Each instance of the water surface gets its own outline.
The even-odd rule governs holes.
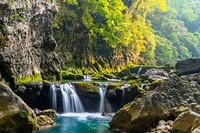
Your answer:
[[[67,114],[63,114],[59,115],[59,117],[55,122],[60,125],[59,127],[55,127],[55,128],[44,131],[40,131],[39,133],[113,133],[109,128],[109,123],[111,119],[100,115],[102,114],[100,113],[65,113]]]

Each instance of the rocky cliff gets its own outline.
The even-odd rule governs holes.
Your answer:
[[[48,79],[54,77],[54,79],[60,70],[58,57],[54,51],[56,47],[56,42],[52,36],[52,29],[51,31],[52,22],[58,10],[56,3],[56,0],[1,0],[0,3],[0,72],[1,78],[5,78],[10,81],[19,82],[17,81],[21,79],[28,80],[34,80],[34,78],[41,79]],[[28,76],[30,78],[24,78]]]

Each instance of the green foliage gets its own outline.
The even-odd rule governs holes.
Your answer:
[[[168,7],[166,12],[161,12],[157,10],[154,15],[148,15],[148,19],[152,22],[154,31],[155,29],[156,38],[156,42],[155,59],[157,60],[157,64],[159,65],[166,64],[175,64],[173,63],[177,61],[193,57],[200,57],[200,40],[198,37],[198,32],[195,30],[199,28],[200,12],[198,6],[199,1],[195,0],[168,0]]]
[[[73,80],[79,80],[83,79],[83,78],[82,74],[76,74],[67,70],[63,70],[61,71],[62,79]]]
[[[155,46],[156,46],[154,37],[151,26],[151,22],[145,20],[147,12],[153,12],[153,9],[157,8],[162,11],[164,11],[166,7],[166,3],[165,0],[159,0],[140,2],[139,0],[131,2],[132,6],[124,4],[122,0],[100,0],[86,1],[82,0],[78,0],[74,3],[70,4],[69,1],[60,1],[59,4],[60,8],[60,12],[57,17],[53,25],[55,28],[55,33],[54,35],[59,44],[57,50],[59,55],[63,58],[63,63],[67,66],[80,67],[85,67],[95,69],[100,72],[102,71],[107,72],[111,68],[117,71],[126,67],[123,65],[119,64],[117,60],[124,60],[127,65],[139,64],[141,62],[147,61],[151,62],[155,62],[154,57]],[[142,52],[148,54],[142,54],[146,56],[141,57]]]
[[[24,77],[20,78],[18,77],[14,78],[14,81],[15,85],[19,85],[27,82],[40,81],[42,81],[42,77],[41,74],[35,74],[31,75],[28,75]]]

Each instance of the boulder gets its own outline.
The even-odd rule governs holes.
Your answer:
[[[162,69],[159,69],[153,68],[148,70],[143,74],[140,76],[142,77],[152,82],[152,81],[159,80],[164,80],[168,78],[168,73],[166,72]]]
[[[198,114],[192,111],[186,111],[188,112],[184,112],[179,115],[175,120],[173,124],[173,132],[187,133],[191,132],[196,129],[196,128],[200,126],[200,114]]]
[[[57,126],[58,126],[52,119],[45,115],[40,115],[36,117],[37,122],[40,127],[40,131],[41,130],[54,127]]]
[[[110,124],[111,129],[129,132],[144,132],[151,127],[155,127],[159,120],[167,120],[175,117],[172,113],[172,108],[176,107],[182,103],[184,101],[188,103],[188,104],[193,103],[199,103],[200,91],[200,87],[199,85],[195,86],[192,86],[189,81],[185,81],[180,78],[176,76],[167,79],[156,88],[152,91],[149,92],[145,94],[140,98],[135,99],[133,102],[129,103],[126,105],[115,114]]]
[[[27,133],[31,133],[33,129],[34,130],[37,130],[38,128],[38,124],[37,124],[35,115],[33,112],[18,96],[14,94],[10,88],[2,84],[0,84],[0,132],[3,133],[21,133],[22,131]]]
[[[176,67],[177,73],[179,76],[184,75],[198,73],[200,72],[200,59],[196,58],[194,59],[189,59],[181,61],[179,61],[176,63]]]
[[[48,110],[44,110],[38,113],[38,116],[43,115],[47,116],[52,119],[53,119],[57,118],[57,114],[55,110],[53,109],[46,109]]]

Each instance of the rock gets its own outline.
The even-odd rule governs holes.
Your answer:
[[[21,97],[24,101],[25,102],[32,108],[39,108],[41,110],[50,108],[50,89],[51,83],[49,82],[28,82],[17,86],[14,91],[17,95]]]
[[[58,125],[52,120],[52,119],[45,115],[40,115],[36,117],[37,122],[40,127],[40,131],[41,130],[45,129],[50,128]]]
[[[178,106],[174,108],[173,109],[172,111],[173,115],[175,118],[180,114],[184,112],[189,111],[188,103],[184,101],[185,102],[183,102]]]
[[[172,131],[172,127],[173,121],[170,120],[166,122],[167,121],[161,120],[158,122],[158,124],[156,128],[150,128],[150,131],[146,133],[171,133]]]
[[[0,72],[4,75],[7,80],[13,80],[14,83],[17,78],[22,78],[31,75],[38,75],[42,74],[42,78],[47,79],[55,78],[60,70],[60,63],[57,56],[55,52],[56,43],[53,37],[52,30],[52,22],[55,16],[58,11],[57,4],[55,1],[48,1],[38,0],[34,1],[30,0],[23,1],[23,0],[14,1],[6,0],[0,1],[0,6],[5,8],[1,8],[0,13],[0,25],[3,25],[4,27],[0,32],[1,37],[0,38],[1,42],[0,51],[0,58],[1,62],[0,67],[1,67]]]
[[[190,85],[190,82],[182,80],[182,79],[176,76],[169,78],[166,80],[154,90],[149,92],[145,94],[140,98],[135,99],[133,102],[129,103],[126,105],[115,114],[110,124],[111,129],[129,132],[144,132],[151,127],[155,127],[159,120],[166,120],[174,117],[171,112],[172,108],[176,107],[182,103],[184,101],[188,103],[188,104],[193,103],[199,103],[200,90],[200,86],[199,85],[195,86],[196,87]]]
[[[74,85],[76,89],[76,91],[82,102],[86,111],[93,112],[97,112],[95,111],[99,110],[99,103],[100,99],[99,92],[99,85],[97,83],[89,82],[78,82],[80,83],[75,83]]]
[[[180,75],[178,76],[191,74],[198,73],[200,72],[200,59],[196,58],[194,59],[189,59],[181,61],[178,61],[176,64],[176,66],[177,74]]]
[[[168,78],[168,73],[166,72],[162,69],[157,69],[153,68],[148,70],[143,74],[140,76],[142,77],[152,82],[152,81],[159,80],[164,80]]]
[[[48,110],[44,110],[38,113],[38,115],[44,115],[50,117],[52,119],[53,119],[57,118],[57,114],[55,110],[53,109],[46,109]]]
[[[0,125],[0,132],[3,133],[21,133],[22,131],[27,133],[31,133],[33,131],[31,130],[36,130],[38,129],[38,125],[36,121],[36,118],[32,110],[16,95],[12,92],[10,88],[2,84],[0,84]]]
[[[200,126],[196,128],[191,132],[194,133],[200,133]]]
[[[179,115],[175,120],[173,124],[173,131],[176,132],[188,133],[194,131],[192,130],[200,126],[200,114],[198,114],[192,111],[186,111],[188,112],[184,112]]]

